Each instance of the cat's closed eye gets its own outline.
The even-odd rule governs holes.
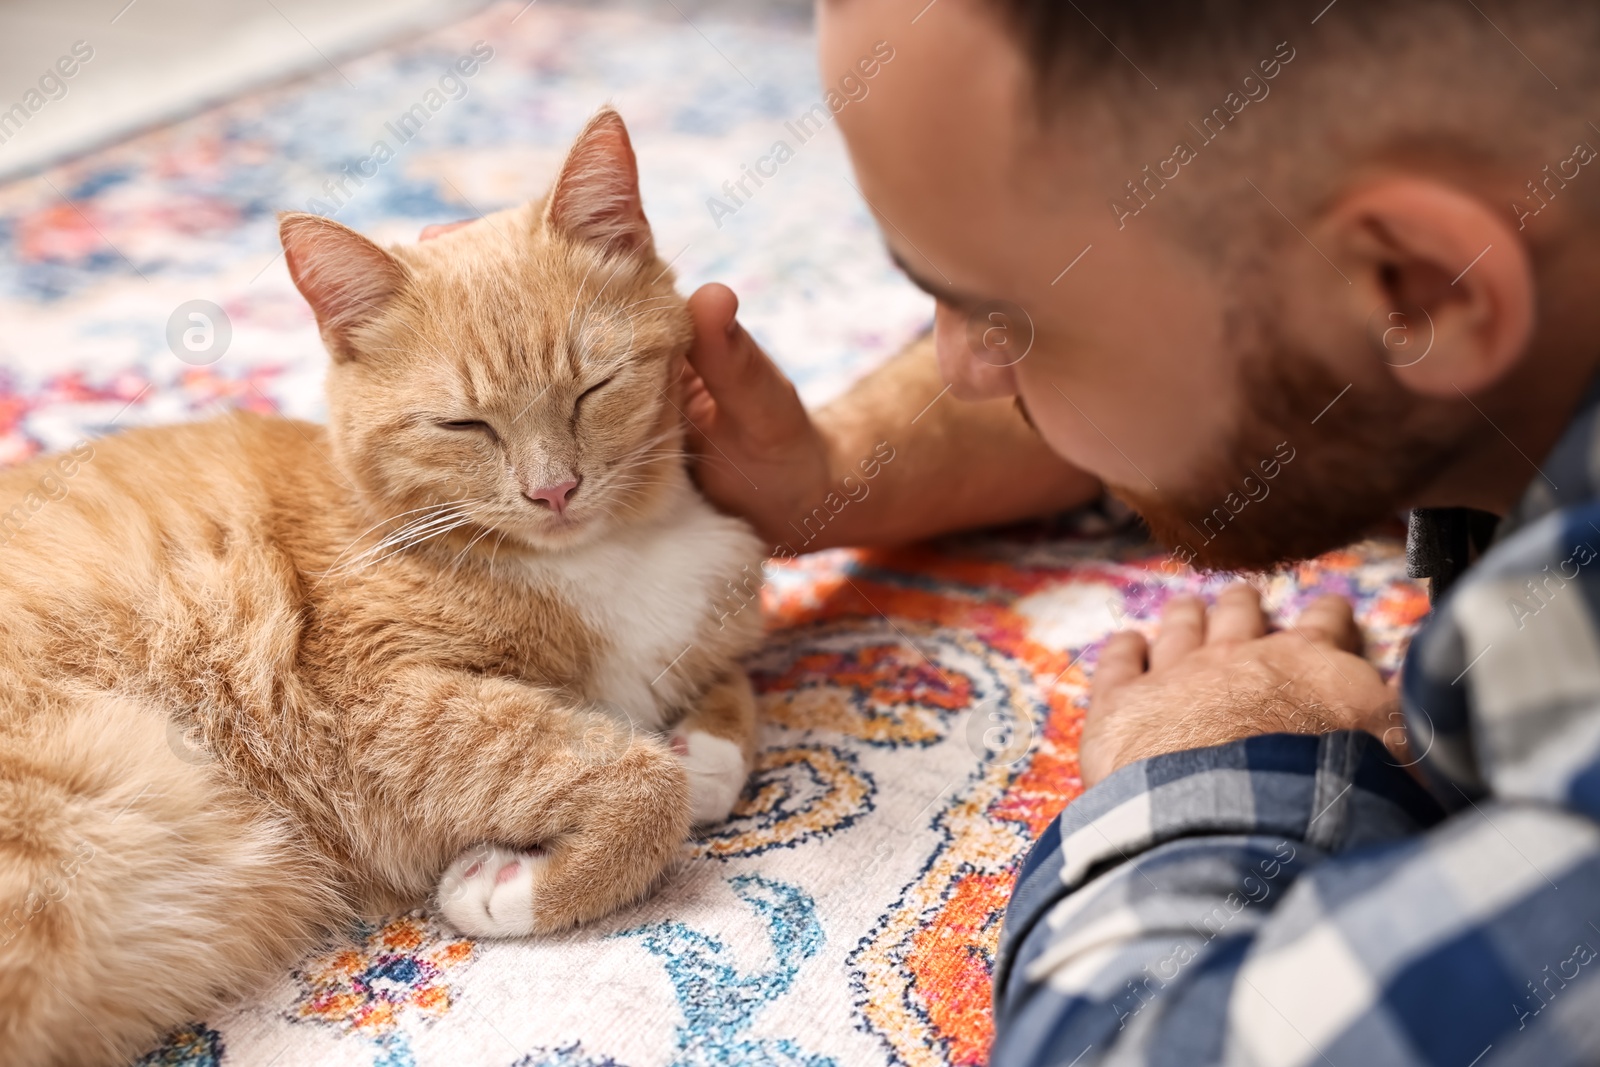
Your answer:
[[[574,405],[580,404],[585,399],[596,393],[614,380],[614,375],[606,378],[584,390],[577,398]]]
[[[497,436],[492,427],[486,422],[479,420],[461,419],[463,420],[443,420],[436,423],[439,428],[452,431],[474,431],[486,434],[492,439]]]

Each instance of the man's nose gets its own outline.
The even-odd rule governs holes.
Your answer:
[[[965,313],[941,303],[936,305],[934,338],[936,353],[942,376],[957,399],[975,401],[1016,396],[1017,386],[1014,369],[1015,352],[1026,352],[1025,348],[1016,347],[1020,339],[1013,337],[1013,318],[1004,312],[986,308],[974,313]],[[1025,342],[1031,345],[1031,335]]]
[[[555,484],[531,490],[524,488],[523,495],[532,502],[549,507],[559,515],[564,513],[581,481],[581,476],[575,476]]]

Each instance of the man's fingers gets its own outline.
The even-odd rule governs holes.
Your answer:
[[[691,424],[689,429],[691,433],[699,433],[712,425],[716,415],[716,405],[701,379],[692,369],[686,366],[681,379],[676,383],[683,411]]]
[[[718,283],[711,283],[702,286],[691,295],[688,302],[696,333],[696,349],[702,348],[700,342],[707,342],[720,337],[726,338],[736,327],[736,316],[739,304],[738,297],[728,286]]]
[[[1363,647],[1363,638],[1354,618],[1352,604],[1342,596],[1326,595],[1312,602],[1299,617],[1295,628],[1312,642],[1331,644],[1349,653],[1360,655]]]
[[[1122,631],[1111,635],[1099,656],[1091,686],[1091,701],[1098,702],[1113,689],[1140,676],[1145,672],[1149,646],[1144,636],[1136,631]]]
[[[1204,641],[1206,626],[1206,604],[1201,598],[1187,594],[1172,598],[1162,610],[1160,631],[1149,653],[1151,671],[1162,670],[1201,646]]]
[[[718,413],[716,398],[699,371],[701,365],[722,365],[730,358],[727,350],[730,333],[735,327],[738,298],[727,286],[712,284],[701,287],[688,301],[695,337],[684,368],[681,394],[692,440],[698,442],[713,431],[712,423]]]
[[[741,431],[773,440],[783,440],[805,426],[808,417],[791,383],[737,322],[738,299],[724,284],[712,283],[701,287],[688,301],[695,328],[695,340],[689,354],[689,362],[718,406],[719,418],[736,424]]]
[[[1236,582],[1222,591],[1207,620],[1205,639],[1208,644],[1254,640],[1265,635],[1267,628],[1267,620],[1262,608],[1260,595],[1254,587],[1244,582]]]

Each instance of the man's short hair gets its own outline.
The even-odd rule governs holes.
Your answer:
[[[1059,116],[1088,117],[1130,164],[1137,183],[1147,162],[1159,170],[1178,141],[1202,155],[1203,181],[1237,181],[1242,167],[1259,183],[1306,208],[1333,192],[1352,167],[1397,161],[1458,176],[1475,169],[1488,175],[1493,187],[1519,189],[1537,207],[1543,182],[1571,161],[1578,145],[1600,146],[1600,7],[1591,0],[1030,0],[997,0],[994,7],[1034,70],[1038,117],[1047,124]],[[1600,225],[1600,166],[1584,167],[1582,176],[1560,187],[1568,207]],[[1263,64],[1292,52],[1294,59],[1262,90]],[[1191,206],[1209,213],[1217,204],[1203,196]],[[1223,122],[1231,109],[1240,121]]]
[[[1550,49],[1531,46],[1566,42],[1567,52],[1588,66],[1600,37],[1600,19],[1591,0],[1267,0],[999,0],[996,4],[1042,76],[1089,80],[1115,70],[1131,75],[1140,63],[1177,75],[1239,64],[1287,39],[1304,47],[1317,38],[1330,39],[1339,50],[1378,52],[1478,44],[1521,54],[1528,75],[1549,81],[1521,46],[1548,53]],[[1583,72],[1575,68],[1559,72],[1574,76]]]

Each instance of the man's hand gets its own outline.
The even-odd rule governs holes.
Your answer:
[[[696,458],[695,473],[703,492],[718,505],[749,520],[771,545],[796,539],[789,522],[821,502],[834,487],[828,447],[790,381],[736,320],[737,296],[723,284],[704,285],[688,300],[696,335],[680,385],[679,402],[688,420],[689,448]]]
[[[727,287],[711,283],[689,298],[696,333],[680,401],[691,423],[689,442],[698,483],[715,504],[751,520],[773,545],[803,552],[829,547],[901,544],[961,529],[1019,521],[1087,503],[1100,495],[1099,482],[1055,455],[1007,399],[968,403],[947,397],[930,336],[914,342],[815,414],[807,413],[791,383],[736,321],[737,299]]]
[[[1317,734],[1347,729],[1371,731],[1404,760],[1404,730],[1400,728],[1395,693],[1359,653],[1363,643],[1348,601],[1333,595],[1311,603],[1292,628],[1270,634],[1257,591],[1243,583],[1227,588],[1210,611],[1199,597],[1179,597],[1165,605],[1159,635],[1152,644],[1133,630],[1112,635],[1098,662],[1080,749],[1081,776],[1087,788],[1122,766],[1161,754],[1221,744],[1254,735],[1283,732]]]

